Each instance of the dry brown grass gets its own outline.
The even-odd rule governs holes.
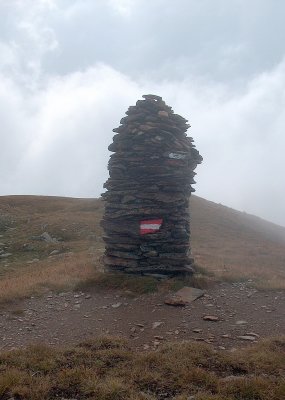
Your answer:
[[[105,337],[88,341],[71,348],[53,349],[43,346],[34,346],[27,349],[0,354],[0,399],[7,399],[12,396],[19,400],[54,400],[59,398],[72,399],[128,400],[165,399],[188,400],[190,395],[199,400],[213,399],[234,400],[283,400],[285,395],[284,368],[284,356],[285,338],[275,339],[265,341],[248,349],[239,350],[234,353],[216,352],[207,345],[187,342],[176,344],[169,344],[154,352],[138,353],[129,349],[124,341]]]
[[[111,288],[115,285],[116,288],[128,286],[128,279],[118,282],[118,277],[97,275],[101,267],[100,258],[104,249],[102,238],[102,231],[99,225],[103,211],[102,201],[95,199],[78,199],[51,197],[23,196],[0,197],[0,214],[5,215],[5,220],[0,228],[2,236],[0,241],[5,243],[7,251],[13,254],[10,258],[0,261],[0,301],[5,301],[18,297],[23,297],[50,288],[74,288],[81,284],[101,284]],[[191,201],[192,223],[192,247],[197,264],[202,266],[202,273],[197,274],[193,283],[197,286],[206,286],[214,278],[232,281],[253,279],[253,283],[260,288],[271,289],[285,289],[285,229],[194,196]],[[46,230],[51,236],[62,239],[59,243],[53,244],[32,240],[31,237],[39,235]],[[60,254],[49,259],[49,255],[52,250],[58,250]],[[147,292],[153,284],[145,282]],[[27,264],[36,257],[39,261]],[[179,286],[179,282],[175,282],[173,287]],[[27,243],[32,248],[27,251]],[[141,286],[137,291],[142,291]]]
[[[218,278],[223,280],[234,281],[253,279],[255,286],[265,289],[285,289],[285,229],[260,219],[205,200],[194,196],[191,198],[192,220],[192,249],[196,262]]]
[[[76,256],[72,255],[65,255],[57,260],[45,260],[41,262],[38,262],[27,267],[17,269],[12,272],[7,273],[0,279],[0,302],[5,302],[25,297],[34,294],[39,294],[48,289],[59,290],[67,289],[72,290],[81,282],[86,281],[94,277],[94,267],[91,262],[87,257],[85,253],[81,254],[79,252]]]
[[[0,302],[3,302],[27,296],[34,293],[39,293],[50,288],[57,290],[65,288],[73,290],[80,282],[89,280],[96,275],[101,265],[100,261],[103,251],[103,247],[99,223],[101,218],[102,206],[100,200],[88,199],[69,199],[54,197],[20,196],[10,196],[8,197],[0,197],[0,213],[11,217],[6,219],[12,221],[6,228],[2,226],[0,242],[4,242],[6,246],[5,252],[13,253],[10,258],[0,261]],[[51,236],[62,240],[57,243],[49,243],[33,240],[31,236],[38,236],[46,230]],[[60,254],[49,257],[52,250],[58,250]],[[35,259],[39,261],[32,262]]]

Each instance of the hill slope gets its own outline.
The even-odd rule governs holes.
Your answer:
[[[94,266],[100,266],[100,258],[103,253],[102,231],[99,224],[103,211],[103,202],[99,199],[81,199],[39,196],[5,196],[0,198],[0,258],[1,290],[8,286],[11,293],[11,279],[18,278],[17,291],[22,290],[24,279],[22,274],[27,274],[27,280],[31,286],[33,280],[35,284],[56,282],[65,286],[67,279],[69,284],[90,278],[94,272]],[[228,280],[252,279],[262,286],[277,288],[285,288],[285,228],[273,224],[256,217],[242,213],[221,205],[193,196],[191,200],[192,229],[192,250],[197,263],[205,269],[217,276]],[[58,242],[45,240],[40,236],[46,231],[52,238],[56,238]],[[11,255],[3,257],[7,253]]]
[[[280,279],[284,281],[285,273],[285,228],[261,219],[203,199],[193,195],[191,201],[192,223],[192,247],[197,262],[225,278],[246,277],[250,276],[255,279],[263,280],[267,280],[269,286]]]

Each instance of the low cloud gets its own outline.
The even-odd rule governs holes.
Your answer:
[[[41,90],[28,94],[12,83],[2,78],[0,84],[1,119],[5,133],[2,140],[1,175],[0,194],[45,194],[82,197],[99,195],[103,190],[102,186],[108,175],[107,166],[109,155],[107,148],[112,140],[112,129],[118,125],[127,108],[145,93],[155,92],[163,96],[167,103],[173,106],[174,110],[189,119],[192,127],[189,131],[205,160],[197,170],[197,195],[259,215],[281,224],[285,224],[283,213],[285,190],[282,186],[285,164],[283,153],[285,142],[283,131],[285,120],[285,66],[282,62],[277,68],[252,80],[243,92],[232,93],[228,86],[206,82],[193,83],[192,79],[174,82],[157,83],[149,81],[137,82],[106,65],[97,65],[85,71],[49,79]]]
[[[15,194],[35,194],[83,197],[100,195],[108,175],[107,165],[110,154],[107,149],[112,140],[112,129],[118,125],[127,108],[145,93],[158,93],[178,113],[189,119],[192,127],[189,131],[205,161],[197,169],[197,195],[263,217],[285,226],[284,206],[285,194],[283,172],[285,168],[283,152],[285,141],[283,132],[285,123],[285,68],[283,43],[275,34],[284,37],[283,13],[264,0],[255,0],[245,7],[240,0],[218,0],[214,6],[212,1],[179,0],[179,4],[169,0],[157,0],[150,2],[139,0],[86,0],[82,2],[62,0],[3,0],[0,4],[1,25],[0,30],[0,118],[1,124],[0,195]]]

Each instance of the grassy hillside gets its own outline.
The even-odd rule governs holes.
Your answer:
[[[99,224],[103,211],[103,202],[98,199],[82,199],[36,196],[9,196],[0,198],[0,299],[19,297],[36,290],[41,290],[45,287],[71,288],[85,281],[92,280],[102,267],[100,260],[104,250],[102,239],[102,231]],[[276,289],[285,287],[285,229],[260,219],[205,200],[193,195],[191,202],[192,224],[192,248],[197,264],[209,273],[219,278],[231,280],[252,279],[254,284],[263,287]],[[51,242],[43,240],[41,236],[45,231],[57,241]]]
[[[285,228],[261,219],[206,200],[193,195],[191,201],[192,223],[192,244],[193,252],[197,262],[216,275],[225,279],[233,280],[238,279],[253,279],[257,284],[270,288],[285,287]]]

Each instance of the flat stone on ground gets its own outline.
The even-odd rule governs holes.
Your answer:
[[[176,293],[169,297],[165,299],[165,304],[175,306],[185,306],[189,303],[193,302],[194,301],[205,294],[205,291],[203,290],[191,287],[183,287],[183,288],[177,291]]]
[[[218,316],[209,315],[205,315],[203,318],[203,320],[207,321],[216,322],[220,319],[219,318]]]
[[[237,337],[239,338],[237,339],[248,341],[255,341],[256,339],[256,337],[255,336],[247,335],[242,335]]]

